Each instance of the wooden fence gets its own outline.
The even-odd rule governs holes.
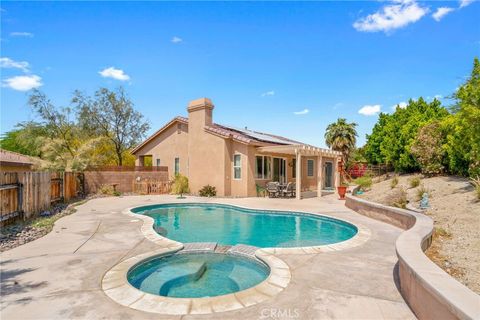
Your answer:
[[[372,176],[377,176],[385,174],[393,170],[393,168],[394,167],[383,164],[377,165],[370,165],[364,162],[358,162],[351,165],[351,166],[347,171],[350,177],[355,178],[363,176],[366,174],[370,174]]]
[[[84,189],[83,182],[83,174],[70,172],[61,173],[39,172],[4,172],[0,174],[0,221],[2,224],[6,221],[22,215],[24,219],[28,219],[49,208],[53,202],[60,201],[67,201],[82,194]]]
[[[18,173],[12,172],[14,173],[5,173],[0,175],[0,217],[2,222],[11,218],[13,218],[19,215],[21,211],[22,203],[22,192],[19,191],[20,186],[18,182]]]
[[[143,194],[169,194],[171,191],[171,187],[172,183],[171,181],[157,180],[145,180],[141,181],[133,181],[133,185],[132,189],[134,193]]]

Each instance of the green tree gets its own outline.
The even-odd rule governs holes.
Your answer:
[[[0,139],[0,148],[11,151],[26,155],[37,157],[41,157],[42,153],[41,151],[42,145],[42,141],[41,137],[46,136],[46,131],[44,127],[40,124],[35,122],[24,122],[18,124],[14,129],[5,133]]]
[[[446,153],[443,146],[446,142],[446,134],[442,129],[441,121],[432,121],[420,128],[418,133],[414,140],[410,149],[413,156],[420,165],[422,172],[426,174],[438,174],[444,172],[446,168],[445,164],[446,160]]]
[[[384,113],[380,113],[379,118],[377,122],[374,126],[371,135],[366,135],[367,141],[364,147],[364,154],[368,162],[372,164],[381,164],[385,163],[385,158],[381,151],[381,146],[385,135],[386,125],[389,120],[391,115]]]
[[[41,125],[43,125],[45,132],[45,137],[49,137],[57,140],[57,150],[66,153],[73,157],[76,151],[80,147],[82,136],[82,132],[75,122],[75,115],[71,108],[67,107],[56,107],[45,94],[36,89],[35,89],[29,97],[28,103],[34,111],[42,120]]]
[[[29,104],[40,119],[39,123],[28,123],[15,132],[9,135],[7,141],[12,147],[22,151],[26,149],[45,160],[42,164],[44,168],[61,171],[66,170],[83,170],[89,166],[96,165],[106,165],[118,163],[119,154],[122,159],[122,163],[133,164],[134,160],[128,149],[118,148],[112,141],[112,135],[123,137],[126,142],[130,141],[124,136],[130,132],[118,132],[127,127],[122,121],[126,122],[141,118],[136,113],[132,119],[127,116],[116,118],[118,123],[114,128],[115,132],[107,134],[100,128],[85,123],[83,111],[75,100],[78,96],[74,96],[73,108],[69,107],[58,107],[53,104],[44,93],[35,89],[29,98]],[[115,109],[112,113],[116,113]]]
[[[367,135],[367,142],[365,148],[365,153],[370,162],[375,163],[384,163],[393,165],[396,171],[409,172],[420,170],[420,165],[413,156],[410,149],[416,137],[420,127],[433,120],[439,120],[445,118],[449,114],[446,108],[442,107],[440,102],[436,99],[428,104],[422,97],[417,100],[409,100],[408,105],[404,108],[397,107],[394,113],[390,115],[380,114],[379,120],[375,126],[371,135]]]
[[[453,116],[445,122],[446,129],[449,133],[447,137],[446,149],[448,154],[450,171],[453,173],[473,176],[480,175],[480,63],[478,58],[475,58],[472,71],[470,76],[466,81],[453,95],[456,104],[452,107]]]
[[[112,143],[116,157],[117,163],[120,166],[124,164],[125,152],[132,148],[144,138],[149,128],[149,124],[144,119],[143,115],[139,112],[134,110],[133,103],[126,94],[123,88],[120,88],[115,91],[111,91],[105,88],[102,88],[95,92],[94,98],[86,96],[77,90],[72,101],[79,111],[79,123],[82,128],[94,136],[103,136]]]
[[[326,144],[334,150],[342,152],[345,162],[348,162],[350,154],[355,148],[356,142],[357,133],[356,128],[357,124],[353,122],[349,123],[343,118],[339,118],[336,122],[329,124],[326,130],[325,136]]]

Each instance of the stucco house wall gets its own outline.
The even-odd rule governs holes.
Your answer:
[[[157,159],[160,159],[160,166],[167,166],[169,174],[173,176],[175,172],[175,160],[176,156],[180,159],[179,163],[180,173],[187,175],[188,169],[188,126],[184,124],[176,122],[167,127],[165,130],[145,144],[142,148],[141,155],[152,155],[152,165],[156,166],[157,162]],[[136,166],[143,165],[137,157]]]
[[[293,166],[293,161],[296,157],[289,148],[288,152],[280,152],[259,149],[265,148],[283,146],[307,148],[313,150],[311,146],[305,146],[299,142],[278,136],[224,126],[213,123],[213,104],[208,98],[201,98],[190,102],[187,109],[189,118],[176,117],[132,151],[137,158],[136,165],[143,165],[144,156],[152,156],[152,165],[157,165],[157,159],[160,159],[160,166],[168,166],[169,174],[173,177],[175,170],[175,158],[179,158],[179,172],[189,178],[190,193],[198,194],[199,190],[206,185],[210,185],[216,188],[218,196],[225,196],[244,197],[257,195],[257,184],[264,187],[273,177],[273,158],[283,158],[286,162],[286,182],[296,182],[295,174],[297,169]],[[312,191],[321,189],[322,174],[324,161],[320,161],[323,157],[315,155],[314,151],[307,151],[309,155],[301,156],[301,186],[300,191]],[[256,157],[260,155],[267,156],[271,158],[270,176],[266,179],[256,179]],[[241,178],[234,179],[234,157],[237,153],[241,157]],[[307,166],[308,160],[313,160],[314,168],[312,177],[307,175]],[[317,154],[321,154],[317,147]],[[334,157],[331,161],[335,164]]]
[[[226,142],[224,138],[205,132],[204,127],[212,124],[212,113],[213,105],[209,104],[203,105],[204,101],[199,101],[197,105],[193,101],[188,108],[189,116],[188,153],[189,170],[188,174],[190,189],[192,193],[197,194],[202,187],[208,184],[216,187],[218,196],[226,196],[226,180],[230,178],[225,165]]]

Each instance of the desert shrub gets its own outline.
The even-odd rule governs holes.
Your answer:
[[[372,178],[369,176],[363,176],[354,180],[354,183],[360,187],[360,189],[365,191],[365,190],[369,189],[372,185]]]
[[[471,178],[472,183],[475,189],[475,192],[478,200],[480,200],[480,176],[475,177],[477,178]]]
[[[435,227],[434,230],[434,235],[437,236],[447,238],[451,238],[452,236],[452,234],[450,232],[443,228],[439,227]]]
[[[391,190],[392,189],[393,189],[397,186],[399,181],[398,176],[395,175],[392,179],[390,183]]]
[[[402,188],[398,188],[389,196],[388,201],[389,205],[396,207],[405,209],[408,202],[407,199],[407,195],[406,191]]]
[[[416,200],[419,201],[422,199],[423,195],[423,194],[427,193],[430,197],[430,191],[422,184],[416,191]]]
[[[202,197],[215,197],[216,195],[216,188],[213,186],[207,185],[203,187],[199,191],[199,195]]]
[[[188,179],[187,177],[182,175],[183,174],[176,174],[174,178],[173,184],[172,187],[172,193],[179,195],[181,199],[182,198],[184,194],[189,192],[189,184]]]
[[[97,192],[100,194],[107,195],[114,195],[114,189],[112,185],[106,185],[104,184],[99,187]]]
[[[113,192],[113,195],[119,197],[117,196],[121,196],[121,192],[116,190]]]
[[[420,178],[421,177],[415,176],[409,179],[409,184],[411,188],[415,188],[419,186],[421,181]]]

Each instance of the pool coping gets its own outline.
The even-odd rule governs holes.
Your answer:
[[[317,217],[322,217],[338,221],[343,221],[349,223],[357,228],[357,232],[352,238],[336,243],[324,245],[296,247],[275,247],[258,249],[271,254],[311,254],[324,253],[349,249],[364,244],[371,237],[371,233],[370,229],[363,225],[345,218],[336,218],[328,215],[300,210],[278,210],[248,207],[217,202],[173,202],[169,202],[145,205],[144,206],[178,204],[200,204],[202,205],[213,204],[234,207],[249,210],[255,210],[280,214],[292,214],[292,213]],[[145,237],[156,244],[170,246],[179,245],[183,245],[182,243],[160,235],[153,229],[154,223],[154,219],[148,216],[132,212],[131,210],[143,206],[135,206],[123,210],[123,213],[139,219],[143,220],[143,224],[141,230]]]
[[[162,248],[132,257],[117,264],[107,271],[102,280],[102,289],[106,295],[116,302],[127,307],[146,312],[171,315],[208,314],[236,310],[252,306],[268,300],[282,292],[289,284],[292,277],[289,266],[282,260],[274,255],[289,254],[315,254],[332,252],[356,247],[366,242],[371,236],[371,231],[366,227],[343,218],[337,218],[322,214],[304,211],[277,210],[247,207],[216,202],[173,202],[169,201],[161,204],[214,204],[280,214],[294,213],[312,216],[318,216],[339,221],[344,221],[353,225],[357,228],[357,233],[351,238],[344,241],[332,244],[315,246],[279,248],[260,248],[254,252],[254,256],[265,263],[270,269],[270,275],[259,284],[248,289],[221,296],[200,298],[174,298],[146,293],[132,286],[127,279],[127,274],[130,269],[141,262],[160,256],[175,253],[185,248],[183,243],[161,236],[153,229],[154,219],[148,216],[134,213],[130,210],[141,206],[124,209],[122,213],[143,220],[141,231],[145,237]]]
[[[233,293],[214,297],[196,298],[175,298],[156,295],[144,292],[132,286],[127,279],[127,274],[130,269],[143,262],[153,258],[176,253],[182,249],[183,245],[166,247],[129,258],[116,265],[107,272],[102,280],[102,288],[105,294],[117,303],[127,307],[146,312],[173,315],[208,314],[240,309],[258,304],[275,296],[284,290],[292,279],[290,269],[284,261],[267,252],[263,252],[262,249],[256,251],[254,256],[269,266],[270,272],[267,278],[257,285],[247,289]]]

